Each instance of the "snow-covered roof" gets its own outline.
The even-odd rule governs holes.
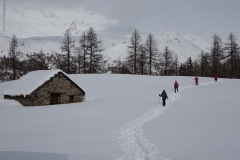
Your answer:
[[[24,96],[28,95],[32,92],[37,88],[47,81],[51,79],[50,78],[54,77],[54,75],[60,72],[61,72],[70,79],[77,85],[80,87],[79,85],[70,78],[68,77],[66,73],[59,69],[55,69],[53,70],[41,70],[29,72],[29,73],[21,77],[20,79],[8,82],[6,83],[9,83],[9,87],[5,90],[4,90],[2,94],[5,95],[18,96],[22,95]]]

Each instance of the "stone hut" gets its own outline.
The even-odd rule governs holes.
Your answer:
[[[30,72],[18,80],[13,81],[9,82],[9,88],[3,92],[4,99],[12,99],[17,101],[24,106],[36,106],[49,105],[62,104],[71,103],[82,102],[84,97],[85,93],[82,88],[62,71],[58,69],[54,70],[42,70]]]

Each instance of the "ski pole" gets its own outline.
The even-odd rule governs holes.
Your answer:
[[[168,100],[170,103],[172,102],[168,99]]]

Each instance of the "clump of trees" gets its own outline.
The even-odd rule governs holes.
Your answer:
[[[70,29],[67,29],[65,33],[64,32],[64,37],[62,41],[61,42],[61,48],[63,52],[65,55],[63,53],[63,61],[60,61],[65,64],[63,64],[60,66],[57,65],[57,68],[59,68],[69,74],[76,73],[80,74],[81,73],[101,73],[105,71],[106,61],[103,56],[102,52],[104,49],[102,46],[102,40],[98,38],[98,35],[95,30],[91,27],[87,32],[83,32],[79,40],[79,46],[75,46],[75,42],[72,38]]]
[[[196,60],[194,60],[190,57],[183,63],[179,64],[177,55],[167,45],[162,52],[158,49],[158,44],[152,33],[149,33],[145,41],[143,41],[139,32],[135,29],[130,38],[127,48],[127,57],[123,60],[114,60],[112,64],[107,64],[107,61],[103,55],[104,50],[102,41],[98,36],[94,28],[89,28],[89,30],[82,33],[76,46],[75,41],[71,35],[71,30],[67,29],[63,34],[63,38],[60,42],[62,53],[53,52],[51,53],[44,53],[42,49],[38,53],[26,54],[22,53],[18,48],[18,42],[16,37],[14,34],[10,42],[9,52],[7,56],[0,56],[0,82],[15,80],[19,78],[23,75],[31,71],[38,70],[46,70],[54,68],[60,69],[69,74],[105,73],[108,71],[119,74],[159,75],[160,76],[198,76],[211,77],[216,74],[223,78],[240,78],[240,48],[237,42],[237,37],[232,33],[230,34],[226,43],[223,43],[220,37],[216,34],[213,35],[213,40],[211,48],[209,48],[209,52],[202,51]]]
[[[213,40],[212,45],[208,52],[201,52],[196,60],[194,60],[190,57],[183,63],[179,64],[177,56],[167,45],[162,53],[158,49],[157,43],[152,34],[150,33],[146,39],[145,43],[142,43],[141,36],[139,32],[136,29],[132,34],[129,44],[127,54],[125,61],[118,60],[114,61],[114,65],[108,68],[114,73],[129,74],[153,75],[168,76],[196,76],[213,77],[213,75],[218,74],[219,77],[226,78],[240,78],[240,49],[236,36],[231,32],[226,43],[223,43],[220,37],[216,34],[213,35]]]
[[[240,48],[236,37],[232,32],[228,37],[228,41],[225,43],[223,43],[220,37],[216,34],[213,35],[213,40],[212,45],[208,52],[204,52],[203,50],[195,61],[192,61],[191,57],[189,57],[187,61],[181,64],[179,68],[179,75],[184,76],[196,76],[211,77],[217,73],[219,77],[226,78],[240,78]]]
[[[107,62],[104,57],[102,53],[104,49],[102,46],[102,40],[98,36],[96,32],[93,28],[89,28],[89,30],[83,33],[79,40],[78,46],[75,46],[75,42],[71,34],[71,30],[67,29],[63,34],[63,38],[60,42],[62,53],[53,52],[51,53],[44,53],[42,49],[37,53],[25,54],[18,49],[18,43],[17,39],[15,35],[13,35],[10,43],[9,52],[8,56],[0,56],[0,82],[1,82],[19,79],[23,75],[31,71],[40,70],[46,70],[54,68],[60,69],[69,74],[76,74],[97,73],[101,73],[106,72],[107,68]]]
[[[178,75],[178,59],[177,55],[166,46],[163,52],[160,52],[158,48],[158,44],[155,39],[152,33],[150,33],[147,37],[147,38],[144,43],[142,41],[140,33],[136,30],[132,33],[130,40],[127,53],[127,56],[125,60],[126,61],[120,62],[120,60],[116,61],[114,66],[109,69],[111,69],[113,73],[120,73],[124,74],[126,73],[145,75]]]

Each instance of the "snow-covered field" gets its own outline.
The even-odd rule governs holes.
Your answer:
[[[0,100],[0,160],[119,160],[234,160],[238,160],[240,156],[239,148],[240,144],[240,119],[239,96],[240,80],[221,79],[217,82],[213,82],[213,78],[199,78],[199,86],[194,86],[193,77],[171,77],[103,74],[105,75],[69,75],[81,85],[86,93],[86,101],[82,103],[34,107],[23,107],[17,102],[9,100],[4,100],[2,94]],[[167,101],[167,106],[163,108],[158,94],[164,89],[167,91],[169,98]],[[180,83],[179,93],[173,93],[173,84],[176,79]],[[0,92],[8,88],[9,82],[0,83]]]

